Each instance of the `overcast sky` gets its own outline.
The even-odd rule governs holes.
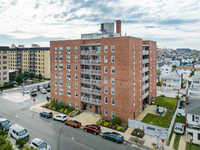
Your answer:
[[[157,41],[158,47],[179,48],[184,48],[200,49],[200,0],[0,0],[0,46],[7,45],[9,46],[13,43],[17,45],[22,44],[29,46],[33,43],[37,43],[43,46],[49,46],[49,40],[79,39],[82,33],[91,33],[98,32],[100,27],[100,23],[107,22],[114,22],[119,18],[122,22],[122,35],[125,35],[125,33],[129,36],[139,37],[145,40],[152,40]]]

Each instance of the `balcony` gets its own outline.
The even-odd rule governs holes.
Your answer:
[[[143,50],[143,55],[149,55],[149,51],[145,50]]]
[[[91,50],[81,50],[81,55],[101,55],[101,51]]]
[[[101,61],[97,60],[86,60],[82,59],[81,62],[82,65],[101,65]]]
[[[97,85],[101,85],[101,80],[96,80],[83,78],[81,80],[82,83],[93,84]]]
[[[143,77],[143,82],[149,79],[149,75],[147,75]]]
[[[34,52],[30,52],[31,56],[32,55],[36,54]]]
[[[143,69],[143,73],[148,72],[149,71],[149,67],[144,67]]]
[[[18,69],[22,68],[20,67],[22,66],[17,66]]]
[[[143,90],[147,89],[149,87],[149,83],[147,83],[143,85]]]
[[[35,60],[33,59],[31,59],[30,62],[35,62]]]
[[[147,97],[149,96],[149,91],[147,91],[147,92],[143,94],[143,100]]]
[[[33,56],[29,57],[35,59],[35,57]]]
[[[30,67],[30,70],[35,70],[35,67]]]
[[[100,90],[89,88],[82,87],[81,90],[81,92],[92,94],[97,95],[101,95],[101,90]]]
[[[149,59],[143,59],[143,64],[149,63]]]
[[[97,99],[90,98],[84,97],[82,95],[81,100],[83,102],[97,105],[101,105],[101,100]]]
[[[101,70],[97,70],[87,69],[82,69],[81,72],[82,74],[86,74],[97,75],[101,75]]]

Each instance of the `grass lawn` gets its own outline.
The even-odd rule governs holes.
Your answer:
[[[168,128],[169,125],[171,121],[173,114],[174,111],[176,107],[177,100],[173,98],[161,97],[157,97],[154,104],[152,105],[158,105],[164,107],[164,106],[169,108],[168,109],[165,115],[166,116],[161,116],[153,114],[148,113],[143,119],[142,122],[143,122],[154,125],[166,128]]]
[[[173,149],[174,148],[176,150],[178,150],[179,143],[181,135],[180,137],[180,135],[176,135],[174,141]]]
[[[200,145],[197,145],[191,144],[191,150],[200,150]],[[186,145],[186,150],[190,150],[190,143],[188,141]]]

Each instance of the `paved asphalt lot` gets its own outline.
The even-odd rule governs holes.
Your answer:
[[[95,136],[94,134],[84,132],[81,128],[77,129],[67,126],[63,123],[58,122],[51,119],[41,118],[38,113],[30,110],[29,107],[33,105],[33,100],[32,98],[23,102],[16,103],[1,98],[1,93],[0,96],[0,116],[4,117],[10,120],[13,124],[16,123],[26,128],[30,134],[30,138],[32,141],[32,139],[37,137],[42,139],[51,145],[52,149],[57,150],[58,140],[59,125],[61,125],[62,130],[60,140],[60,150],[116,150],[139,150],[139,148],[134,147],[130,144],[128,143],[118,144],[114,142],[103,139],[100,135]],[[36,103],[40,103],[41,102],[46,101],[46,96],[50,94],[44,94],[38,93],[38,96],[34,99],[36,99]],[[22,89],[19,89],[11,91],[10,91],[6,93],[13,92],[22,92]],[[32,90],[32,87],[27,88]]]

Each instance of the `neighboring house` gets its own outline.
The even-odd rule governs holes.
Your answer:
[[[200,99],[189,99],[189,102],[187,98],[186,97],[186,111],[185,109],[186,117],[186,125],[187,123],[186,130],[186,140],[189,141],[190,141],[190,137],[192,137],[192,143],[196,144],[200,144]]]
[[[183,79],[188,80],[189,80],[189,77],[192,71],[194,71],[194,68],[190,66],[181,66],[177,67],[177,72],[181,75],[182,74],[183,75]]]
[[[171,60],[172,66],[176,66],[176,67],[180,66],[180,61],[176,60],[172,61]]]
[[[195,75],[191,77],[193,78],[192,79],[190,87],[188,91],[188,95],[190,96],[194,96],[197,97],[198,96],[199,98],[200,94],[200,75]]]
[[[194,68],[194,71],[195,69],[194,75],[200,75],[200,68]]]
[[[163,65],[164,67],[164,63],[162,62],[158,62],[157,60],[157,70],[159,70]]]
[[[160,68],[161,74],[161,76],[165,76],[170,74],[172,70],[172,66],[170,64],[166,64],[164,65]]]
[[[181,75],[179,74],[175,71],[165,76],[162,76],[161,79],[163,83],[162,87],[164,87],[168,89],[174,90],[181,89]]]
[[[194,68],[200,68],[200,64],[196,64],[195,63]]]

